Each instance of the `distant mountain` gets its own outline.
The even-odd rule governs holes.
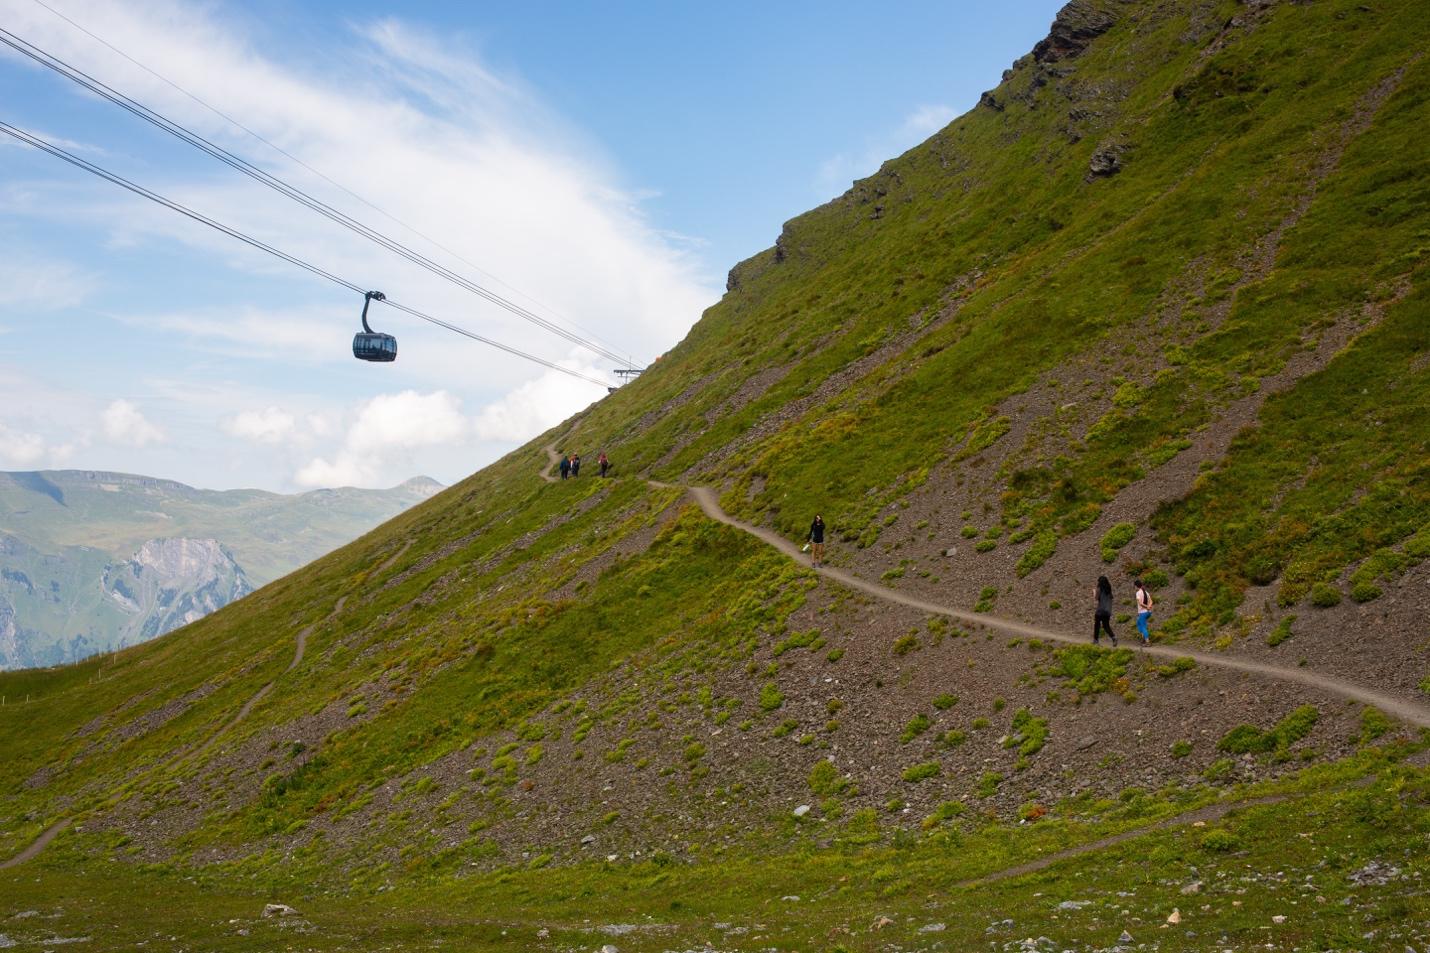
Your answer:
[[[0,669],[57,664],[152,638],[197,619],[345,543],[441,489],[441,484],[422,476],[386,490],[344,488],[285,495],[255,490],[209,491],[157,478],[99,471],[0,472]]]

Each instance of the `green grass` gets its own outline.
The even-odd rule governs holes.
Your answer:
[[[1296,618],[1293,614],[1282,618],[1267,637],[1267,644],[1272,647],[1280,645],[1292,636],[1292,627]]]
[[[1281,751],[1310,734],[1319,718],[1319,711],[1312,705],[1303,705],[1294,710],[1269,730],[1264,731],[1251,725],[1243,724],[1232,729],[1216,744],[1219,750],[1233,754],[1258,753]]]
[[[680,860],[664,852],[642,859],[557,865],[548,852],[507,868],[453,878],[421,877],[390,887],[384,877],[358,890],[336,890],[311,876],[312,851],[299,850],[290,865],[249,877],[243,868],[193,873],[172,865],[89,859],[82,874],[75,863],[100,835],[70,835],[57,843],[53,857],[23,872],[0,872],[0,888],[16,910],[40,910],[41,923],[10,920],[5,931],[15,939],[92,935],[102,924],[110,949],[167,942],[220,951],[282,946],[291,940],[292,926],[261,917],[263,904],[279,898],[317,929],[303,935],[304,948],[322,951],[359,948],[426,949],[433,943],[511,951],[531,949],[542,929],[556,942],[579,948],[602,946],[601,924],[648,921],[664,925],[657,935],[627,933],[620,946],[633,952],[700,947],[725,922],[748,929],[723,941],[731,949],[822,948],[831,924],[845,926],[849,949],[918,942],[925,923],[944,922],[940,941],[968,948],[983,946],[989,922],[1045,920],[1039,929],[1059,944],[1113,944],[1129,918],[1159,924],[1174,905],[1196,919],[1157,935],[1161,949],[1196,951],[1208,930],[1232,945],[1264,945],[1270,918],[1293,908],[1296,918],[1275,943],[1332,948],[1347,931],[1374,931],[1387,942],[1414,944],[1413,926],[1430,908],[1400,881],[1361,888],[1348,878],[1370,861],[1392,856],[1408,880],[1430,873],[1425,853],[1403,848],[1428,830],[1430,783],[1426,773],[1369,753],[1359,761],[1319,768],[1237,795],[1282,794],[1284,803],[1240,808],[1205,828],[1183,824],[1063,861],[1044,871],[979,885],[979,878],[1066,847],[1151,824],[1202,802],[1150,800],[1140,813],[1052,811],[1033,824],[983,823],[957,802],[939,803],[913,838],[881,836],[874,811],[852,815],[830,847],[769,853],[707,846]],[[1324,902],[1289,906],[1286,882],[1309,883]],[[1068,885],[1116,882],[1129,894],[1113,901]],[[1045,919],[1052,900],[1086,897],[1092,905]],[[1180,888],[1197,880],[1205,885],[1197,905],[1189,904]],[[796,896],[799,904],[765,905],[769,897]],[[721,890],[707,889],[712,870],[719,869]],[[894,925],[875,931],[877,917],[888,916]],[[1248,876],[1248,871],[1277,871],[1276,876]],[[747,932],[757,917],[763,932]]]

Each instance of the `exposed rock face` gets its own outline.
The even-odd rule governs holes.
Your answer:
[[[106,570],[103,582],[104,590],[116,604],[134,617],[124,628],[130,642],[157,636],[194,621],[253,591],[253,587],[240,567],[226,549],[213,539],[150,539],[126,562]]]
[[[1049,35],[1034,46],[1032,54],[1037,63],[1049,63],[1076,57],[1084,51],[1092,40],[1106,32],[1115,24],[1117,17],[1089,0],[1071,0],[1057,15],[1051,27]]]
[[[3,593],[0,593],[0,662],[6,659],[19,659],[21,651],[18,629],[13,608],[5,598]]]

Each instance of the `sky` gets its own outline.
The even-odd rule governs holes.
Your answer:
[[[1046,32],[1059,3],[1036,0],[989,4],[913,0],[893,6],[844,3],[527,3],[103,0],[0,0],[1,27],[479,285],[642,365],[674,345],[720,296],[730,266],[772,244],[784,221],[833,197],[959,116]],[[374,304],[370,322],[400,339],[396,363],[366,364],[350,356],[363,298],[0,135],[0,139],[0,469],[107,469],[162,477],[208,488],[258,487],[286,493],[330,485],[389,486],[421,474],[451,484],[603,396],[605,389]],[[0,120],[358,285],[591,378],[615,382],[616,363],[578,347],[336,225],[5,48],[0,48]]]

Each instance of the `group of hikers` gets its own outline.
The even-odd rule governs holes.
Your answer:
[[[1100,634],[1105,631],[1114,647],[1119,643],[1110,625],[1114,601],[1111,583],[1106,576],[1100,576],[1093,591],[1095,606],[1093,637],[1094,644],[1100,644]],[[1141,578],[1134,580],[1137,609],[1136,624],[1142,644],[1150,644],[1149,623],[1153,608],[1153,599]]]
[[[563,454],[558,464],[561,480],[579,477],[581,458],[579,453]],[[604,451],[599,454],[597,462],[600,476],[605,478],[610,471],[611,465],[606,453]]]
[[[1114,647],[1119,643],[1111,628],[1114,600],[1111,583],[1106,576],[1099,576],[1093,594],[1095,606],[1093,636],[1094,645],[1100,644],[1100,636],[1105,632]],[[1154,603],[1150,592],[1140,577],[1134,580],[1136,605],[1137,605],[1136,624],[1142,644],[1151,644],[1149,625]],[[807,533],[803,551],[810,553],[812,566],[817,569],[823,565],[825,552],[825,525],[822,515],[816,514]]]

